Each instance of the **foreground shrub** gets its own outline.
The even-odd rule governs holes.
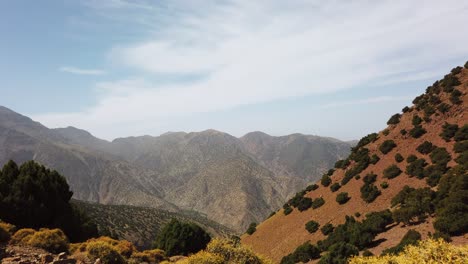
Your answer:
[[[103,241],[95,240],[97,241],[92,241],[87,244],[86,250],[89,258],[94,261],[99,258],[103,264],[122,264],[126,263],[125,260],[122,255],[118,253],[116,249],[111,245],[110,244]]]
[[[320,258],[320,251],[316,246],[312,245],[308,242],[307,242],[297,247],[294,252],[282,258],[281,262],[279,263],[284,264],[292,264],[301,262],[302,263],[306,263],[310,261],[311,260]]]
[[[13,244],[26,245],[31,236],[36,232],[34,229],[28,228],[24,228],[26,229],[21,229],[16,232],[11,238],[11,243]]]
[[[468,245],[456,246],[446,242],[442,239],[437,240],[429,239],[420,242],[416,245],[410,245],[405,248],[404,251],[397,255],[391,255],[367,257],[354,257],[349,260],[349,264],[367,264],[390,263],[444,263],[468,263]]]
[[[172,219],[161,231],[156,238],[154,244],[155,248],[158,248],[164,250],[168,256],[179,255],[187,255],[191,253],[195,253],[205,248],[211,238],[207,232],[197,225],[192,223],[187,223],[181,222],[176,219]]]
[[[147,263],[158,263],[166,259],[166,257],[164,251],[158,249],[155,249],[151,250],[147,250],[140,252],[135,252],[131,255],[131,259],[138,263],[146,262]]]
[[[321,257],[319,264],[346,264],[349,257],[359,255],[359,251],[357,247],[351,244],[345,242],[341,242],[331,246],[328,253]]]
[[[186,259],[185,259],[176,263],[183,264],[224,264],[226,263],[222,256],[218,256],[220,255],[210,253],[203,250],[204,251],[201,251],[196,254],[192,255]]]
[[[29,246],[41,248],[52,253],[68,252],[69,247],[68,240],[62,230],[58,229],[41,229],[30,236],[30,237],[27,243]]]
[[[224,261],[221,263],[228,263],[239,264],[243,263],[260,264],[271,264],[271,261],[267,260],[267,259],[257,255],[249,248],[244,247],[239,243],[231,240],[215,238],[208,244],[205,251],[201,251],[201,254],[206,254],[202,252],[206,252],[214,255],[220,257]],[[188,261],[191,261],[191,258],[198,258],[200,253],[198,253],[188,258]],[[212,263],[210,262],[181,262],[184,263]]]

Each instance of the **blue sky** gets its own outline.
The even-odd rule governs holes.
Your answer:
[[[273,135],[296,133],[313,134],[349,140],[383,129],[389,116],[399,111],[437,79],[441,78],[452,68],[468,60],[468,6],[467,1],[424,1],[424,5],[414,1],[203,1],[50,0],[37,1],[0,1],[0,104],[31,117],[49,127],[75,126],[89,131],[99,137],[111,140],[117,137],[148,134],[158,135],[168,131],[199,131],[212,128],[240,136],[250,131],[260,130]]]

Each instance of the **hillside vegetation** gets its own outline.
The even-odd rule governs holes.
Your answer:
[[[202,227],[215,237],[230,237],[234,232],[228,228],[221,225],[195,212],[177,213],[153,208],[122,205],[105,205],[74,200],[71,202],[78,207],[96,222],[100,234],[106,235],[114,238],[127,240],[131,242],[141,249],[147,249],[151,248],[156,237],[160,232],[163,227],[173,219],[177,219],[186,222],[193,222]]]
[[[468,230],[468,206],[466,202],[468,198],[468,68],[456,67],[441,80],[428,87],[426,93],[414,99],[413,105],[392,116],[388,121],[388,127],[379,133],[374,133],[362,138],[352,150],[348,158],[337,162],[334,168],[328,171],[316,185],[311,185],[287,202],[282,209],[257,226],[254,234],[242,236],[242,242],[253,247],[254,251],[272,258],[275,262],[292,263],[312,261],[322,263],[346,263],[348,257],[359,255],[381,254],[387,248],[386,254],[397,254],[406,246],[429,237],[439,237],[459,243],[467,243],[465,235]],[[322,232],[309,232],[311,220],[315,230],[324,228]]]

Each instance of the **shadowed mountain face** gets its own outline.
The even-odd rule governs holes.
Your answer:
[[[250,222],[260,221],[277,209],[294,193],[307,183],[315,180],[336,161],[349,153],[350,144],[333,139],[296,134],[282,137],[273,137],[260,132],[250,133],[239,139],[223,132],[212,130],[195,133],[167,133],[157,137],[148,136],[121,138],[110,142],[96,138],[86,131],[71,127],[55,129],[49,129],[34,121],[5,108],[0,108],[0,164],[10,159],[20,162],[33,159],[49,167],[57,170],[66,177],[72,188],[76,199],[111,204],[124,204],[148,206],[173,210],[195,210],[207,215],[211,219],[242,232]]]

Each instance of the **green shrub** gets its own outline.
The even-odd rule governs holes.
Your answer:
[[[400,132],[400,134],[404,136],[405,135],[408,133],[406,129],[401,129]]]
[[[330,223],[325,224],[321,229],[320,229],[323,235],[325,235],[325,236],[331,233],[332,231],[333,233],[334,228],[332,224]]]
[[[287,203],[283,208],[284,208],[284,213],[285,215],[289,215],[293,210]]]
[[[197,252],[205,248],[211,238],[207,232],[197,225],[192,223],[185,223],[173,218],[158,234],[154,243],[154,247],[164,250],[168,256],[179,255],[186,255]]]
[[[425,160],[421,158],[422,159],[418,159],[408,164],[406,168],[406,173],[411,176],[415,176],[420,179],[424,177],[424,167],[428,165],[427,164]]]
[[[431,153],[434,149],[435,147],[431,142],[425,141],[417,147],[416,150],[422,154],[427,154]]]
[[[404,161],[404,157],[399,153],[398,152],[395,156],[395,161],[399,163],[402,163],[400,162]]]
[[[336,201],[341,205],[344,204],[350,200],[352,198],[350,197],[349,196],[347,192],[343,192],[339,193],[336,197]]]
[[[357,212],[353,215],[355,215],[355,217],[359,218],[361,215],[361,213]]]
[[[418,138],[425,134],[426,133],[428,132],[421,126],[419,125],[414,127],[410,130],[409,134],[414,138]]]
[[[449,105],[445,103],[440,103],[442,104],[438,105],[437,109],[442,113],[447,113],[450,109],[450,105]]]
[[[390,130],[388,129],[384,129],[382,132],[382,133],[384,136],[388,136],[390,132]]]
[[[452,159],[450,155],[445,148],[436,148],[431,152],[430,156],[432,163],[440,167],[446,167],[448,162]]]
[[[382,182],[380,185],[382,189],[385,189],[389,187],[387,186],[389,186],[387,182]]]
[[[415,127],[420,125],[421,124],[423,120],[417,115],[414,115],[412,119],[412,123],[414,127],[415,125]]]
[[[393,218],[397,223],[402,222],[407,225],[412,224],[415,218],[419,222],[424,221],[428,215],[434,212],[434,205],[433,201],[435,198],[436,193],[429,188],[422,188],[416,189],[406,186],[392,199],[391,203],[392,207],[400,206],[395,210],[393,212]]]
[[[433,165],[426,167],[424,170],[424,176],[427,177],[426,180],[427,184],[432,187],[437,186],[437,183],[438,185],[440,179],[444,173],[446,171],[441,171],[439,167],[440,166]]]
[[[355,256],[359,255],[359,251],[357,247],[352,244],[341,242],[335,244],[331,246],[328,253],[322,256],[319,262],[319,264],[346,264],[349,257]]]
[[[374,256],[374,254],[370,251],[366,249],[366,250],[363,251],[362,255],[363,257],[367,257]]]
[[[371,143],[376,141],[378,138],[378,134],[376,133],[371,133],[364,137],[360,139],[360,140],[357,145],[353,148],[352,149],[353,152]]]
[[[340,160],[336,162],[334,167],[338,169],[343,169],[347,168],[347,165],[348,167],[350,163],[349,159],[343,159],[345,160]]]
[[[373,173],[368,173],[370,174],[365,175],[363,179],[364,183],[369,184],[371,184],[375,182],[377,177],[377,175]]]
[[[335,192],[341,188],[341,185],[339,183],[335,183],[331,185],[330,188],[332,192]]]
[[[52,253],[68,252],[69,247],[68,240],[62,230],[58,229],[42,229],[32,234],[28,241],[27,245],[34,247],[41,248]]]
[[[306,230],[310,233],[314,233],[318,230],[319,226],[320,226],[318,222],[312,220],[308,222],[305,225]]]
[[[106,264],[125,264],[126,262],[123,257],[123,256],[119,254],[115,248],[111,245],[103,241],[94,241],[87,244],[86,250],[89,258],[94,261],[95,260],[100,259],[101,263]]]
[[[304,197],[299,203],[297,207],[298,210],[302,212],[303,211],[307,210],[308,209],[312,206],[312,199],[308,197]]]
[[[325,187],[328,187],[331,183],[331,178],[327,175],[323,175],[321,180],[321,184]]]
[[[407,106],[405,106],[402,110],[403,113],[406,113],[410,111],[410,108]]]
[[[454,136],[454,140],[457,141],[459,141],[468,140],[468,124],[465,124],[465,125],[458,129],[455,134]]]
[[[183,261],[179,264],[213,264],[236,263],[263,264],[270,264],[270,261],[262,257],[257,255],[249,248],[243,246],[242,244],[235,240],[231,240],[215,238],[208,244],[206,250],[198,253],[189,257],[187,262]]]
[[[468,170],[468,151],[464,151],[463,153],[458,156],[455,160],[458,164],[459,164],[466,170]]]
[[[315,209],[316,209],[322,206],[325,202],[325,200],[321,197],[318,198],[314,200],[313,200],[312,204],[312,208]]]
[[[370,203],[374,201],[380,194],[381,196],[381,191],[373,184],[366,183],[360,188],[361,196],[361,197],[365,202]]]
[[[400,122],[401,114],[397,113],[398,114],[394,114],[387,122],[388,125],[394,125],[399,123]]]
[[[386,140],[379,146],[379,150],[384,154],[385,154],[389,153],[392,149],[396,147],[396,145],[394,141],[392,140]]]
[[[380,159],[376,154],[373,154],[370,159],[370,163],[375,165]]]
[[[406,160],[407,160],[408,163],[411,163],[417,160],[417,156],[413,155],[409,155],[411,156],[408,156]]]
[[[457,77],[451,74],[447,74],[444,78],[443,81],[444,91],[447,92],[451,92],[453,89],[453,87],[461,84]]]
[[[451,73],[454,75],[461,73],[462,69],[462,67],[458,66],[454,68],[451,70]]]
[[[317,184],[313,184],[308,186],[307,185],[306,191],[308,192],[313,191],[317,189],[318,189],[319,186]]]
[[[400,175],[402,171],[400,170],[398,166],[394,165],[392,165],[388,167],[383,171],[383,177],[385,178],[392,179]]]
[[[403,251],[406,246],[411,245],[416,245],[421,239],[421,234],[418,232],[412,229],[410,229],[404,236],[399,243],[399,244],[393,247],[386,249],[381,253],[384,255],[393,254],[397,254]]]
[[[253,222],[249,225],[249,226],[246,232],[247,234],[252,235],[256,230],[257,223]]]
[[[455,143],[454,148],[454,152],[457,153],[462,153],[468,151],[468,140],[464,140],[466,141],[457,142]]]
[[[450,141],[452,137],[454,137],[458,129],[458,125],[454,124],[450,124],[446,122],[443,126],[442,124],[442,132],[440,135],[441,138],[448,142]]]
[[[306,263],[310,261],[311,260],[320,258],[320,251],[317,247],[312,245],[308,242],[307,242],[297,247],[294,252],[282,258],[280,264],[292,264],[302,262],[302,263]]]
[[[461,104],[463,102],[460,98],[460,97],[462,94],[459,90],[455,89],[451,92],[451,94],[449,100],[450,100],[452,104]]]

